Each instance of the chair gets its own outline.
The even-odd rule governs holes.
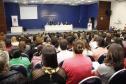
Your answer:
[[[110,83],[108,84],[126,84],[126,69],[122,69],[118,71],[111,76],[108,82]]]
[[[88,77],[79,82],[79,84],[102,84],[102,82],[100,78],[96,76],[90,76],[92,77]]]
[[[101,64],[103,63],[105,58],[106,58],[106,54],[107,53],[103,54],[98,58],[98,63]]]

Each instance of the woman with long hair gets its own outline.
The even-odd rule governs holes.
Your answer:
[[[101,77],[103,81],[103,84],[107,84],[108,83],[108,79],[117,71],[124,68],[124,51],[121,45],[116,43],[112,43],[114,44],[111,44],[108,50],[108,53],[105,59],[103,64],[101,64],[95,72],[95,75],[97,75]]]
[[[42,68],[34,70],[32,73],[33,80],[33,84],[65,84],[66,82],[66,77],[65,72],[62,68],[58,67],[57,56],[57,55],[56,51],[54,47],[50,45],[46,45],[48,46],[44,46],[42,50],[42,66],[43,64]]]

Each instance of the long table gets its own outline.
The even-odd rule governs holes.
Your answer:
[[[72,24],[70,25],[45,25],[45,31],[69,31],[73,30],[73,25]]]

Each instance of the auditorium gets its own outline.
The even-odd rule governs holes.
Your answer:
[[[0,0],[0,61],[0,84],[126,84],[126,23],[126,0]]]

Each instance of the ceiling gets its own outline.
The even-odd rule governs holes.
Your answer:
[[[74,5],[87,4],[91,4],[96,2],[99,0],[4,0],[4,2],[10,2],[24,4],[63,4]]]
[[[4,2],[10,2],[24,4],[62,4],[75,5],[86,4],[90,4],[98,2],[99,0],[8,0],[4,0]],[[124,0],[100,0],[101,1],[126,1]]]

